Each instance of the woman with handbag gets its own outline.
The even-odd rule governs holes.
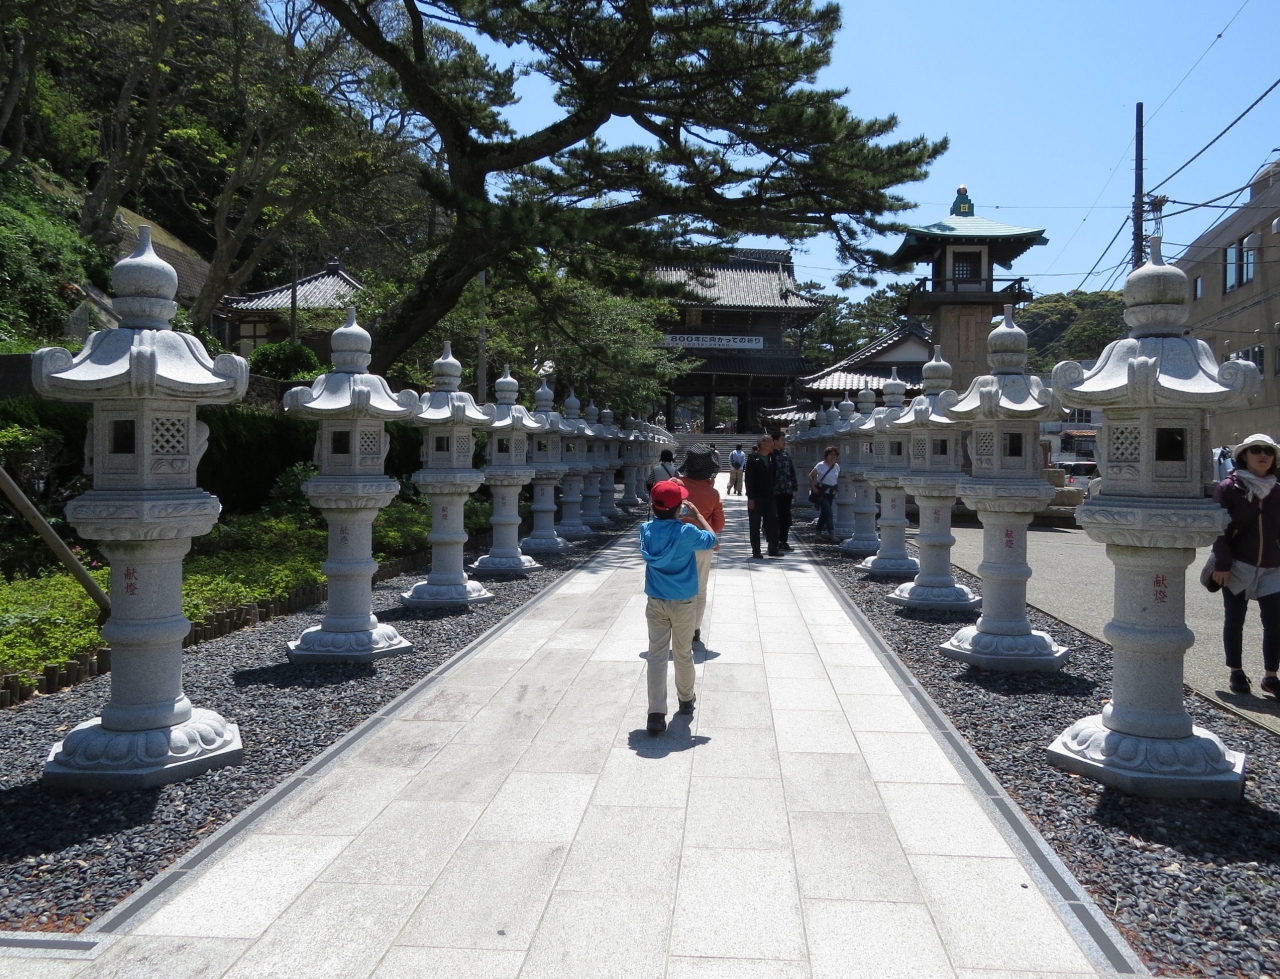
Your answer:
[[[819,509],[820,513],[815,529],[819,537],[831,537],[834,533],[834,527],[832,507],[840,472],[838,461],[839,453],[835,446],[829,446],[824,449],[823,461],[817,464],[808,474],[810,489],[809,501]]]
[[[1280,492],[1276,492],[1278,443],[1266,434],[1254,434],[1236,446],[1233,453],[1236,467],[1217,487],[1213,499],[1230,512],[1230,523],[1213,545],[1211,583],[1222,588],[1225,613],[1223,635],[1226,664],[1230,671],[1229,690],[1243,694],[1250,693],[1251,683],[1243,668],[1243,628],[1250,598],[1257,601],[1263,628],[1263,657],[1265,674],[1259,685],[1261,690],[1280,698],[1280,572]]]

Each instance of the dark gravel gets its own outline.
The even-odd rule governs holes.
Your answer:
[[[1049,766],[1044,751],[1053,738],[1080,717],[1098,712],[1111,694],[1112,665],[1108,646],[1032,608],[1031,623],[1071,648],[1073,657],[1063,671],[1055,674],[1002,674],[970,668],[937,654],[938,645],[976,617],[906,611],[883,600],[897,584],[872,581],[835,547],[815,543],[808,528],[800,533],[1059,855],[1144,960],[1153,975],[1280,977],[1280,743],[1274,735],[1189,694],[1185,701],[1196,723],[1217,733],[1228,746],[1248,753],[1246,795],[1240,802],[1147,800],[1132,797]],[[981,593],[980,581],[956,568],[956,579]]]
[[[184,659],[184,687],[194,705],[213,709],[240,726],[246,763],[210,772],[185,782],[155,789],[105,794],[44,792],[39,777],[50,746],[75,724],[96,715],[108,698],[109,678],[100,677],[49,696],[41,696],[0,714],[0,930],[79,931],[112,907],[399,694],[632,526],[627,520],[580,543],[571,556],[538,556],[544,568],[521,580],[472,575],[497,596],[493,602],[461,611],[412,611],[398,604],[397,596],[422,574],[386,580],[375,587],[374,607],[381,620],[392,624],[417,647],[414,654],[387,658],[365,666],[292,666],[285,656],[285,643],[321,620],[324,604],[187,649]]]

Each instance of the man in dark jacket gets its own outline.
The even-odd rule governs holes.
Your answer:
[[[773,432],[774,448],[769,458],[774,478],[774,488],[777,516],[777,539],[779,548],[783,551],[793,550],[787,541],[792,522],[792,503],[798,484],[796,471],[792,460],[786,448],[786,437],[784,431]]]
[[[783,556],[778,544],[777,514],[773,472],[769,459],[773,446],[773,439],[767,434],[760,437],[755,451],[749,456],[745,469],[745,478],[752,558],[762,559],[760,534],[762,523],[767,543],[769,556]]]

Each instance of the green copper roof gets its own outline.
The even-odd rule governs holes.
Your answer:
[[[973,204],[962,184],[947,218],[929,225],[909,227],[905,239],[893,257],[894,263],[903,264],[910,262],[931,260],[935,245],[944,243],[967,242],[991,244],[991,258],[994,263],[1007,267],[1018,256],[1034,245],[1048,244],[1042,229],[1026,228],[995,222],[975,214]]]

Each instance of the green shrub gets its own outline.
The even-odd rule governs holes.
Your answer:
[[[251,352],[249,362],[251,372],[258,375],[281,380],[311,379],[323,372],[318,359],[311,349],[299,343],[287,341],[281,343],[260,345]]]
[[[96,620],[99,609],[69,574],[49,574],[43,576],[0,583],[0,673],[22,672],[36,673],[48,662],[60,662],[86,652],[93,652],[101,644]],[[91,572],[103,587],[107,587],[107,570],[101,569]]]

